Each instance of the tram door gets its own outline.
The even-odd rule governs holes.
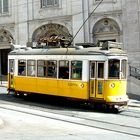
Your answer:
[[[104,79],[103,81],[104,75],[104,62],[91,61],[90,64],[90,98],[101,98],[99,99],[103,98],[103,89]]]
[[[15,62],[12,58],[10,61],[9,59],[9,70],[8,79],[9,83],[8,84],[8,88],[14,88],[14,72],[15,66],[14,67],[15,63]]]

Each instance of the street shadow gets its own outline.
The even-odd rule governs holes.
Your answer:
[[[28,105],[34,107],[39,107],[43,109],[50,109],[56,111],[54,110],[63,111],[74,111],[87,112],[91,112],[108,113],[118,113],[117,110],[106,109],[99,105],[94,106],[85,102],[76,100],[71,100],[67,98],[55,96],[53,96],[33,94],[26,96],[16,96],[12,94],[0,94],[0,100],[21,104],[19,105]]]

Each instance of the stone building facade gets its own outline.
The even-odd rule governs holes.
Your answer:
[[[60,36],[64,36],[68,38],[74,37],[74,44],[77,43],[89,42],[94,43],[108,41],[106,40],[116,41],[124,43],[124,50],[127,51],[129,59],[129,64],[140,68],[140,4],[140,0],[77,0],[17,0],[1,0],[0,3],[0,66],[0,74],[7,74],[7,55],[10,50],[10,46],[9,42],[12,42],[16,44],[26,45],[28,42],[32,42],[35,44],[43,37]],[[77,32],[80,27],[82,28],[77,35]],[[80,26],[87,20],[83,27]],[[88,18],[90,14],[90,18]]]

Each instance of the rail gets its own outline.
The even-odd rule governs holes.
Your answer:
[[[140,80],[140,68],[132,67],[134,66],[129,66],[129,72],[130,76],[134,77],[139,80]]]

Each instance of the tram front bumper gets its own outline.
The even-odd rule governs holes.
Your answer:
[[[107,96],[106,101],[107,103],[112,104],[126,104],[126,106],[129,100],[128,96],[126,95],[123,96]]]

